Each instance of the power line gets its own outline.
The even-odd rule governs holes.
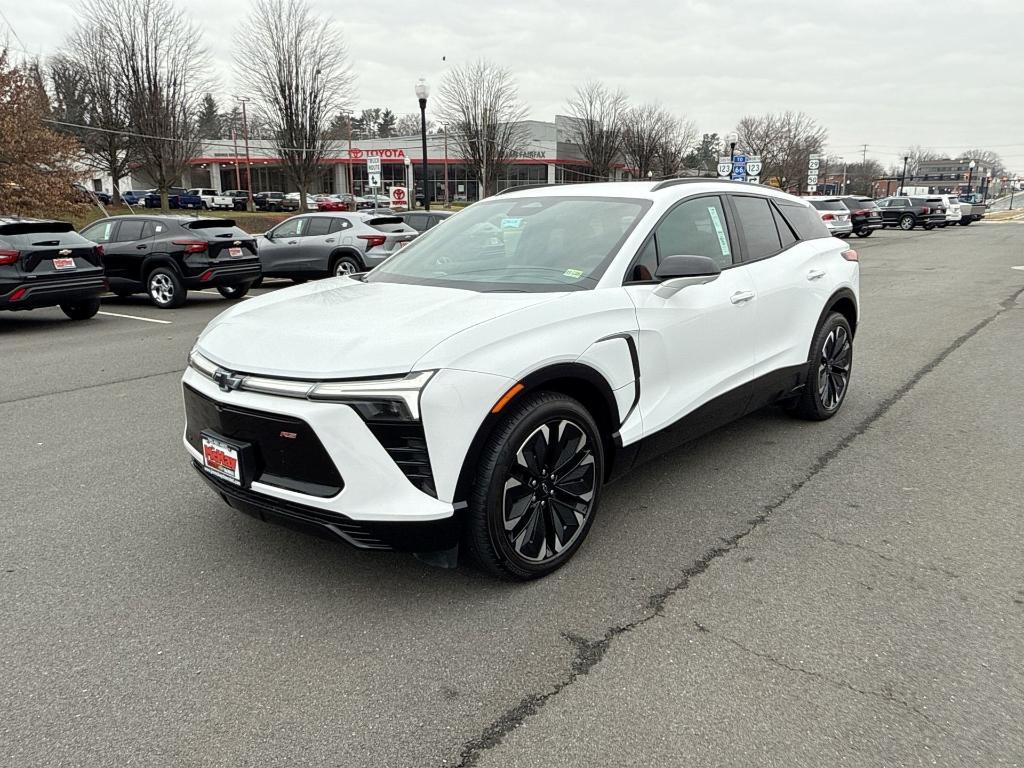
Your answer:
[[[22,40],[2,9],[0,9],[0,17],[6,24],[15,38],[22,47],[26,46],[23,40]],[[25,49],[20,52],[29,53]]]

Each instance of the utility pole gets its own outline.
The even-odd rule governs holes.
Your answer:
[[[909,156],[904,156],[904,163],[903,172],[901,178],[900,190],[899,191],[902,195],[906,196],[905,185],[907,166],[909,160]]]
[[[868,146],[867,144],[864,144],[862,150],[862,164],[866,165],[866,154]]]
[[[248,211],[253,211],[254,207],[252,186],[251,167],[251,162],[247,124],[246,104],[249,99],[246,97],[235,97],[242,104],[243,130],[243,134],[245,150],[247,170]]]
[[[354,184],[352,158],[352,113],[350,110],[347,115],[347,127],[348,149],[347,167],[348,189],[348,193],[351,200],[351,211],[355,212],[356,208],[354,189]]]
[[[448,159],[447,124],[443,125],[444,139],[444,173],[445,207],[450,208],[449,193]]]
[[[232,129],[232,137],[234,148],[234,160],[236,180],[236,189],[241,189],[240,172],[240,163],[238,154],[237,133],[233,127]]]

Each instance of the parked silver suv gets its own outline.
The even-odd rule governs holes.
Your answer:
[[[258,238],[257,245],[264,277],[284,277],[300,280],[357,273],[371,269],[383,261],[399,248],[416,237],[419,233],[396,216],[369,215],[360,213],[334,213],[322,212],[294,216],[282,222]]]

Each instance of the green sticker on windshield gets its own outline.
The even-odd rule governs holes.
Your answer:
[[[716,207],[712,206],[708,206],[708,211],[719,240],[720,247],[722,255],[728,257],[730,256],[730,250],[727,237],[725,233]]]
[[[567,269],[563,274],[564,276],[575,279],[580,279],[583,275],[583,271],[576,269]]]
[[[522,217],[504,217],[501,222],[501,229],[519,229],[522,225]]]

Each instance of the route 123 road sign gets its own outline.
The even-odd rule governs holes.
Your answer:
[[[748,176],[759,176],[762,169],[762,164],[760,156],[751,156],[747,158],[746,169]]]
[[[718,174],[721,177],[727,177],[731,174],[732,168],[732,163],[728,157],[720,157],[717,168]]]

